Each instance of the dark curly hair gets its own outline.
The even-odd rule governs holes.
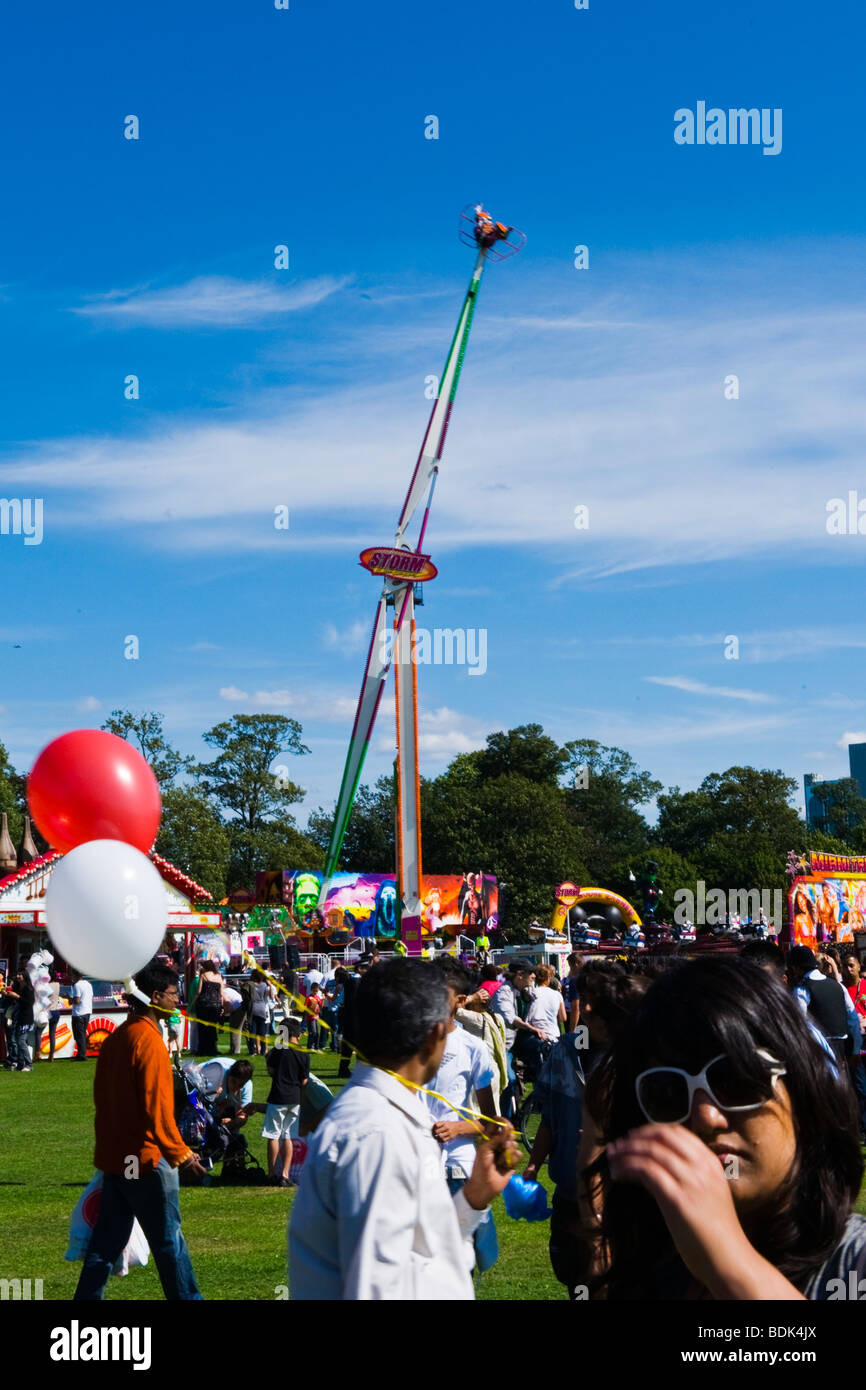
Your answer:
[[[438,1023],[448,1024],[450,1017],[450,998],[445,975],[430,962],[396,957],[371,968],[357,988],[353,1028],[355,1036],[346,1039],[356,1047],[361,1060],[393,1067],[401,1064],[418,1053],[427,1042],[430,1032]]]
[[[634,1010],[650,983],[648,976],[617,961],[598,960],[589,962],[580,973],[578,980],[578,990],[581,1000],[588,1002],[597,1018],[605,1024],[611,1038],[615,1037]]]
[[[178,984],[178,974],[176,969],[155,958],[138,970],[133,978],[137,988],[149,997],[156,991],[164,991]],[[136,1001],[133,997],[129,1002],[135,1006],[140,1006],[140,1001]]]
[[[605,1144],[646,1123],[634,1090],[637,1076],[649,1066],[669,1064],[695,1073],[717,1054],[726,1054],[743,1074],[758,1079],[767,1074],[756,1049],[763,1048],[785,1065],[784,1083],[791,1101],[797,1153],[789,1176],[757,1218],[743,1226],[757,1251],[801,1290],[839,1242],[862,1181],[864,1164],[858,1139],[856,1104],[850,1084],[832,1073],[830,1060],[810,1031],[804,1014],[782,982],[750,960],[741,958],[695,960],[662,974],[652,985],[589,1080],[587,1103]],[[602,1218],[600,1233],[608,1253],[607,1267],[596,1283],[594,1295],[616,1300],[684,1296],[690,1280],[654,1198],[637,1184],[611,1182],[604,1156],[582,1174],[588,1185],[600,1183]]]

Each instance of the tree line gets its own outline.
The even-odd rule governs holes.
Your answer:
[[[421,779],[424,873],[437,874],[484,870],[506,884],[504,926],[522,926],[534,916],[546,921],[553,907],[552,887],[563,880],[613,889],[643,911],[641,880],[648,861],[658,864],[659,918],[671,920],[676,889],[695,890],[700,879],[710,888],[786,889],[785,861],[788,850],[820,849],[843,854],[866,850],[866,802],[842,787],[839,806],[821,830],[808,828],[790,802],[797,783],[779,771],[738,765],[706,776],[696,790],[667,789],[623,750],[587,738],[559,744],[536,723],[488,735],[485,748],[457,755],[438,777]],[[319,806],[300,828],[291,809],[306,796],[283,759],[308,756],[299,721],[275,714],[234,715],[202,734],[215,756],[200,763],[174,749],[165,738],[162,715],[118,709],[101,726],[134,744],[151,766],[161,786],[164,814],[155,849],[206,888],[216,902],[236,888],[252,888],[259,869],[321,869],[330,835],[333,812]],[[393,776],[360,786],[339,866],[355,872],[393,872],[395,861],[395,792]],[[25,778],[15,771],[0,743],[0,810],[6,810],[16,845],[23,830]]]

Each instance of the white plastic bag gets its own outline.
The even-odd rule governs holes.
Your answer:
[[[68,1261],[84,1260],[98,1214],[102,1191],[103,1174],[98,1170],[79,1198],[70,1219],[69,1245],[64,1257]],[[140,1224],[135,1219],[128,1244],[117,1260],[112,1271],[113,1275],[125,1277],[131,1267],[148,1265],[149,1247]]]

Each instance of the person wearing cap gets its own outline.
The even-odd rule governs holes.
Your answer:
[[[150,1248],[167,1300],[201,1300],[182,1230],[178,1200],[178,1168],[193,1177],[205,1177],[205,1170],[184,1142],[175,1123],[172,1067],[158,1021],[172,1012],[179,1002],[177,976],[171,968],[154,961],[134,976],[135,990],[128,994],[130,1012],[126,1022],[107,1037],[99,1052],[94,1079],[95,1167],[104,1174],[100,1207],[74,1297],[76,1301],[100,1301],[115,1263],[129,1241],[135,1218],[139,1221]]]

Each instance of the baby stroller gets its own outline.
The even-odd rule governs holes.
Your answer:
[[[268,1181],[266,1172],[252,1153],[243,1132],[231,1128],[224,1118],[216,1113],[213,1101],[209,1099],[207,1083],[199,1067],[193,1061],[182,1065],[176,1060],[174,1072],[174,1091],[175,1119],[181,1136],[209,1172],[203,1183],[265,1185]],[[212,1176],[217,1164],[221,1165],[220,1177]],[[216,1108],[220,1108],[221,1096]]]
[[[514,1124],[527,1152],[531,1153],[542,1116],[542,1108],[534,1090],[527,1090],[528,1086],[534,1086],[542,1067],[549,1057],[555,1044],[550,1041],[528,1038],[529,1047],[524,1050],[521,1068],[515,1090],[516,1113]]]

